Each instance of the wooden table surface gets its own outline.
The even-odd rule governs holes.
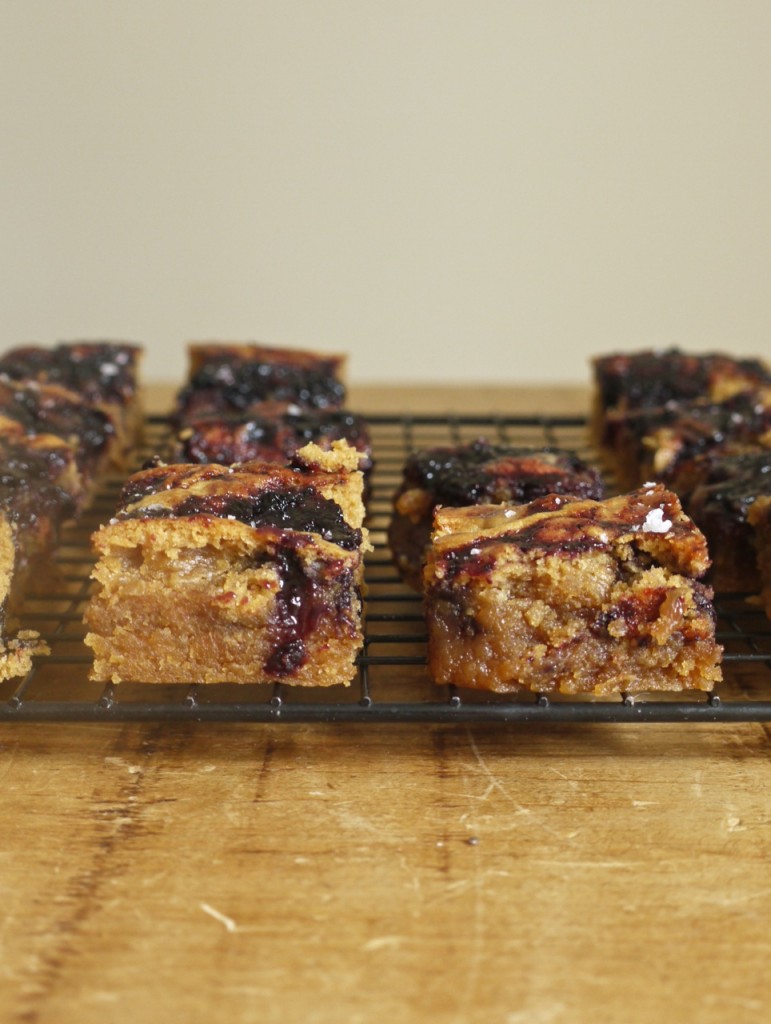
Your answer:
[[[21,1023],[74,1022],[482,1022],[489,1024],[558,1024],[578,1022],[767,1022],[771,1017],[769,982],[771,732],[760,724],[480,726],[381,725],[53,724],[6,723],[0,726],[3,820],[0,854],[0,1021]],[[354,388],[351,404],[361,410],[584,411],[584,390],[475,389]]]

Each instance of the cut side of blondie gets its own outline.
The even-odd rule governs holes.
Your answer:
[[[721,648],[716,644],[712,591],[697,580],[710,566],[705,539],[682,509],[676,496],[662,487],[652,485],[629,494],[599,502],[552,495],[521,506],[491,505],[438,511],[424,575],[424,589],[429,639],[429,668],[436,683],[501,692],[531,691],[598,694],[689,689],[711,690],[721,678]]]
[[[16,630],[15,618],[11,610],[16,600],[20,577],[16,529],[6,513],[0,509],[0,682],[24,675],[31,670],[33,657],[50,653],[49,647],[35,631]]]
[[[235,466],[155,466],[129,479],[117,515],[95,534],[97,588],[85,615],[89,631],[85,641],[94,651],[92,678],[100,681],[164,683],[271,682],[324,686],[351,681],[362,640],[361,591],[366,533],[363,527],[362,477],[357,468],[358,454],[340,441],[328,452],[309,444],[297,454],[293,468],[264,463],[247,463]]]

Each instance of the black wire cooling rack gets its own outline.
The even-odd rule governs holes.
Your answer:
[[[356,680],[351,687],[299,688],[283,685],[150,686],[138,684],[104,685],[88,682],[89,653],[83,642],[82,616],[89,591],[92,562],[89,539],[94,529],[112,515],[122,478],[107,479],[87,515],[67,532],[57,560],[57,574],[45,583],[45,593],[29,599],[22,625],[38,630],[51,646],[51,657],[41,659],[26,678],[0,684],[0,721],[16,720],[58,722],[86,721],[353,722],[432,723],[533,722],[698,722],[771,721],[771,624],[761,610],[741,596],[718,598],[718,638],[724,646],[724,683],[713,693],[622,695],[605,698],[572,698],[550,695],[489,695],[433,685],[426,669],[425,629],[420,598],[401,582],[391,563],[384,534],[407,453],[417,448],[465,442],[478,437],[518,445],[553,445],[571,449],[591,460],[583,417],[525,417],[501,415],[369,415],[376,462],[368,523],[375,548],[367,563],[366,635]],[[137,464],[168,449],[169,429],[164,419],[149,419],[144,445],[137,455]]]

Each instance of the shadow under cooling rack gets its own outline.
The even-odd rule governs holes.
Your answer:
[[[315,722],[422,723],[580,722],[606,723],[771,721],[771,624],[761,610],[741,596],[718,597],[718,638],[724,646],[724,683],[714,692],[575,698],[528,694],[498,696],[434,686],[426,669],[425,629],[420,598],[400,581],[390,561],[385,538],[393,494],[400,481],[405,457],[415,448],[466,442],[478,437],[514,445],[553,445],[574,450],[591,460],[583,417],[523,417],[499,415],[445,416],[378,415],[369,417],[376,462],[368,523],[375,549],[367,562],[366,636],[355,681],[350,687],[298,688],[285,685],[104,685],[88,682],[89,653],[83,642],[82,616],[89,590],[92,564],[89,541],[92,531],[113,513],[122,479],[107,479],[85,518],[67,532],[57,561],[58,573],[44,595],[30,598],[23,625],[38,630],[50,644],[52,655],[40,661],[25,679],[0,684],[0,720],[61,722],[158,721],[311,723]],[[137,455],[137,467],[154,454],[167,454],[169,434],[165,420],[149,419],[144,445]]]

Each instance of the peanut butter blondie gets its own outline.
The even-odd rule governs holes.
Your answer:
[[[350,683],[362,641],[361,592],[366,535],[358,452],[337,441],[328,452],[310,444],[298,452],[291,467],[256,462],[235,465],[157,465],[133,476],[126,484],[116,516],[93,536],[98,559],[94,574],[98,586],[85,615],[89,631],[85,641],[94,651],[93,679],[116,682],[281,682],[306,686]]]
[[[739,445],[771,444],[771,387],[740,393],[720,402],[694,401],[670,402],[663,406],[609,414],[605,428],[605,452],[621,488],[629,489],[650,480],[658,480],[674,487],[684,466],[703,454]]]
[[[429,636],[429,666],[436,683],[501,692],[530,691],[601,694],[660,690],[711,689],[721,678],[711,590],[697,580],[710,566],[705,539],[682,509],[676,496],[662,487],[653,485],[628,494],[598,502],[553,494],[521,506],[491,505],[438,511],[423,579]]]
[[[62,525],[76,514],[83,500],[81,479],[75,464],[73,451],[67,443],[51,435],[27,437],[20,428],[0,434],[0,680],[27,673],[33,655],[47,652],[47,648],[34,631],[18,632],[16,618],[32,576],[38,576],[49,584],[51,576],[44,570],[57,544]]]
[[[122,343],[82,343],[46,348],[31,345],[13,349],[0,356],[0,679],[27,673],[33,655],[47,652],[47,647],[33,631],[14,632],[25,592],[51,585],[52,556],[59,540],[61,525],[81,512],[98,480],[110,465],[119,464],[132,439],[137,414],[136,371],[140,348]]]
[[[178,393],[176,407],[176,422],[182,426],[202,416],[226,414],[254,409],[257,404],[268,401],[293,404],[301,409],[337,409],[343,406],[346,393],[343,377],[345,357],[341,355],[326,355],[302,350],[274,348],[257,344],[212,343],[193,343],[189,347],[190,368],[187,385]]]
[[[0,376],[0,433],[21,431],[31,438],[40,435],[54,435],[67,443],[71,447],[86,490],[93,487],[98,479],[116,458],[118,430],[114,419],[107,410],[92,405],[75,392],[58,384],[39,383],[35,381],[15,382]]]
[[[689,495],[687,507],[690,514],[705,535],[713,561],[709,580],[718,591],[755,593],[762,587],[758,561],[757,531],[753,528],[749,514],[756,500],[771,497],[771,449],[758,449],[730,455],[715,453],[703,456],[701,479]]]
[[[140,433],[142,412],[139,402],[138,374],[142,351],[140,345],[124,342],[100,341],[79,341],[61,343],[53,347],[33,345],[15,347],[0,356],[0,374],[18,382],[34,381],[45,384],[56,384],[73,392],[90,405],[108,412],[114,421],[125,452],[135,443]]]
[[[263,403],[251,411],[211,416],[190,421],[178,432],[172,458],[178,462],[201,463],[217,462],[224,465],[255,460],[269,462],[289,463],[299,449],[311,442],[328,450],[334,441],[344,440],[360,453],[359,468],[368,478],[373,465],[372,447],[367,425],[363,417],[344,410],[302,410],[290,405],[275,403]]]
[[[605,416],[610,411],[624,413],[637,409],[662,407],[671,401],[687,401],[702,400],[720,402],[740,392],[771,384],[771,374],[767,365],[759,359],[734,357],[720,353],[694,354],[672,348],[665,350],[644,350],[627,353],[613,353],[596,357],[592,361],[595,389],[593,421],[595,439],[602,445],[604,439]]]

